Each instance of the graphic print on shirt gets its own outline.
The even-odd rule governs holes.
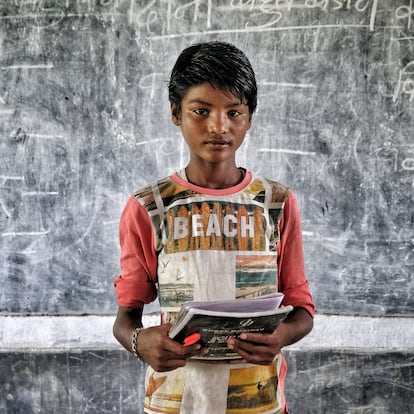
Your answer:
[[[235,270],[236,292],[236,299],[243,298],[249,298],[266,295],[277,291],[277,257],[274,255],[237,255],[236,258]]]
[[[263,206],[248,200],[244,203],[231,203],[218,200],[192,201],[187,198],[178,200],[165,212],[161,232],[164,248],[159,256],[159,299],[165,309],[163,315],[164,321],[172,322],[182,302],[193,300],[195,296],[199,298],[194,282],[194,275],[205,274],[210,279],[217,271],[223,275],[220,279],[216,278],[208,285],[208,289],[230,292],[238,291],[234,297],[253,297],[277,291],[277,260],[275,252],[265,253],[269,246],[267,239],[270,227],[266,218],[267,214]],[[226,258],[226,265],[220,258],[224,253]],[[231,286],[227,286],[226,278],[231,282]],[[220,269],[213,263],[220,263]],[[209,297],[216,297],[213,292]]]
[[[278,408],[276,392],[278,383],[277,370],[275,365],[269,365],[267,366],[256,366],[255,369],[247,368],[243,368],[231,370],[229,380],[227,404],[226,414],[237,414],[275,412],[274,410]]]
[[[179,309],[184,302],[192,300],[215,300],[254,297],[277,291],[277,247],[279,240],[279,222],[288,192],[287,188],[277,183],[262,179],[253,180],[243,191],[221,197],[198,193],[168,178],[139,191],[135,196],[149,213],[154,229],[154,246],[158,254],[158,294],[163,322],[173,322]],[[281,354],[275,363],[267,367],[236,363],[227,363],[228,383],[211,393],[223,404],[221,412],[232,414],[282,413],[281,400],[278,389]],[[186,383],[187,370],[183,368],[167,373],[157,373],[149,368],[146,384],[145,413],[179,413],[183,397],[189,392],[196,396],[201,392],[196,382]]]
[[[172,207],[165,213],[166,228],[166,239],[165,250],[166,254],[194,250],[207,250],[211,249],[233,251],[262,251],[266,248],[265,239],[265,221],[262,207],[255,205],[238,204],[218,201],[205,201],[201,203],[182,204]]]

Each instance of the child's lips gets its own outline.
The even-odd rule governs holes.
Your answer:
[[[229,146],[229,142],[225,140],[209,140],[211,141],[207,141],[207,144],[217,147]]]

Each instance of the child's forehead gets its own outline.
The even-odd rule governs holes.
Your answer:
[[[220,98],[228,100],[235,104],[246,104],[247,100],[245,96],[239,96],[235,91],[228,87],[223,86],[218,83],[210,82],[203,82],[198,84],[193,85],[187,89],[183,96],[183,100],[204,100],[221,97]]]

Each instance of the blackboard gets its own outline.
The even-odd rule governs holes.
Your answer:
[[[414,11],[409,0],[287,0],[283,1],[225,0],[189,1],[167,0],[76,0],[40,2],[4,0],[0,6],[0,276],[0,311],[9,313],[110,313],[116,308],[112,283],[119,271],[118,220],[130,192],[185,165],[188,156],[178,130],[171,124],[166,89],[169,71],[178,53],[191,43],[215,39],[233,42],[248,54],[256,71],[259,88],[259,105],[248,137],[240,151],[239,164],[293,187],[301,207],[307,273],[319,313],[405,315],[414,314],[413,276],[414,272],[414,137]]]

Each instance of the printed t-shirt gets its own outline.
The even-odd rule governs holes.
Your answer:
[[[172,322],[182,304],[190,300],[228,300],[280,291],[285,295],[283,304],[305,308],[313,317],[314,308],[304,270],[301,227],[296,199],[292,191],[279,183],[253,175],[248,170],[242,182],[231,188],[220,190],[208,189],[196,186],[183,179],[178,173],[138,190],[128,201],[122,215],[120,224],[121,266],[122,273],[115,281],[118,303],[122,306],[136,308],[159,298],[162,322]],[[286,362],[281,352],[269,366],[252,365],[240,360],[217,363],[189,359],[185,367],[170,372],[158,373],[148,367],[146,379],[145,413],[262,413],[277,414],[286,412],[283,387],[286,373]]]

